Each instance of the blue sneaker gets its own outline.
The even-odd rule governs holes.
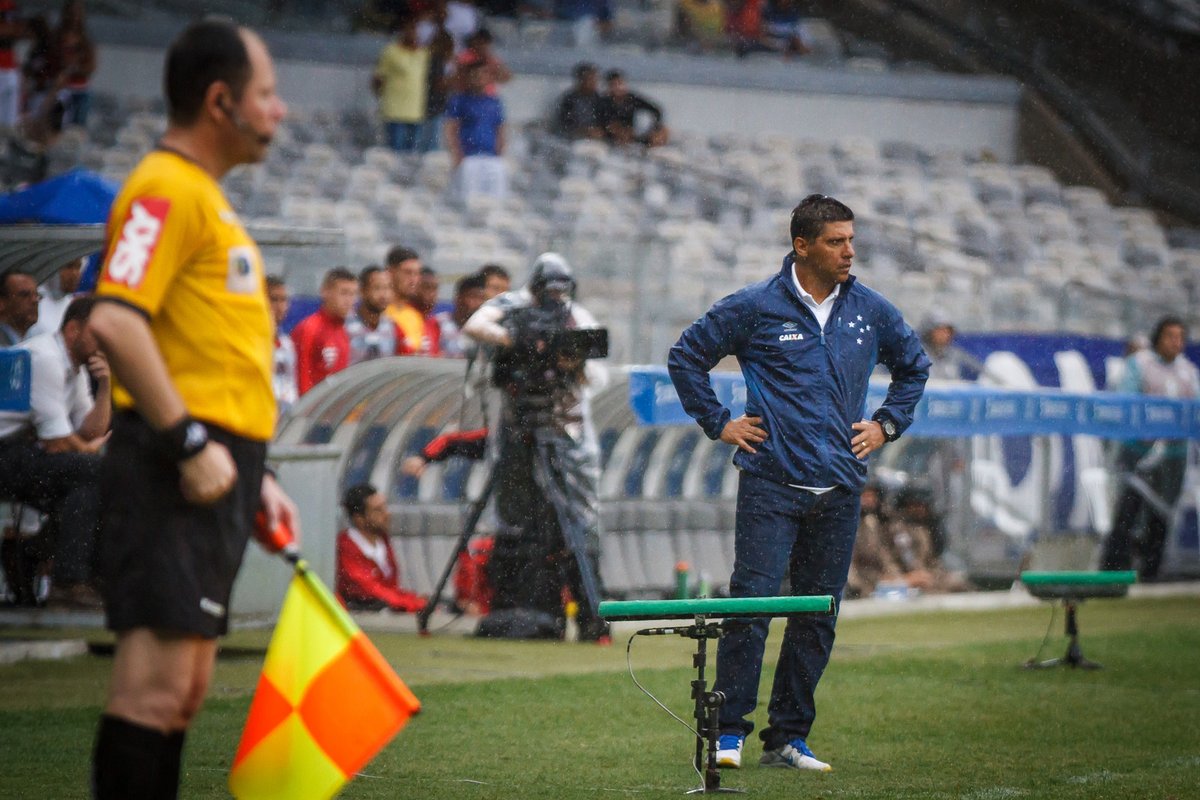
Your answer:
[[[803,770],[812,770],[825,772],[832,771],[832,766],[817,759],[803,738],[797,738],[777,749],[765,751],[760,760],[760,766],[787,768]]]
[[[718,747],[716,755],[716,762],[718,767],[735,769],[740,768],[745,735],[736,734],[722,734],[718,740]]]

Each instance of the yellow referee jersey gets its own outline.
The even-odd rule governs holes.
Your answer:
[[[96,294],[121,300],[146,314],[153,334],[173,382],[191,415],[252,440],[269,441],[276,425],[276,407],[272,387],[273,322],[270,315],[260,254],[213,178],[199,166],[176,153],[160,150],[148,154],[133,171],[113,204],[107,227],[105,260]],[[121,409],[135,406],[127,391],[114,385],[114,404]]]

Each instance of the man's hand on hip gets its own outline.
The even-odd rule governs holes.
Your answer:
[[[237,476],[236,466],[228,450],[224,445],[210,440],[196,455],[179,462],[180,478],[180,487],[184,497],[188,502],[199,505],[209,505],[223,497],[233,486]]]
[[[868,454],[879,449],[887,442],[881,424],[873,420],[865,420],[851,424],[852,428],[859,433],[851,439],[852,451],[860,460],[866,458]]]
[[[768,432],[761,427],[762,417],[743,416],[729,421],[721,432],[720,440],[726,443],[734,445],[740,449],[750,453],[757,453],[753,445],[760,444],[768,438]]]

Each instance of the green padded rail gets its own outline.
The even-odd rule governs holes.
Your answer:
[[[1051,584],[1060,585],[1090,586],[1099,585],[1127,585],[1135,583],[1137,575],[1135,570],[1123,571],[1027,571],[1021,573],[1020,578],[1023,583],[1030,586]]]
[[[597,612],[603,618],[616,621],[627,620],[685,619],[697,616],[726,618],[733,617],[760,617],[783,616],[801,613],[817,613],[832,614],[834,608],[832,595],[816,596],[751,597],[741,598],[709,598],[674,600],[620,601],[602,601]]]

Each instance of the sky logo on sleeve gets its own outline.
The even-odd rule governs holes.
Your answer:
[[[107,264],[104,277],[109,283],[121,284],[133,289],[139,288],[144,280],[147,270],[160,239],[170,204],[168,198],[144,197],[133,201]]]

